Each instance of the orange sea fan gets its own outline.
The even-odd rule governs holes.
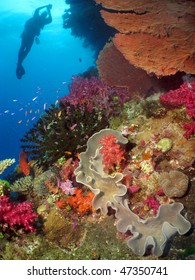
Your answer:
[[[21,172],[23,172],[25,176],[28,176],[30,173],[30,166],[28,160],[28,156],[27,152],[23,151],[21,151],[19,155],[19,164]]]

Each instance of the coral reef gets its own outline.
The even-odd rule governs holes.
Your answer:
[[[84,40],[83,45],[86,47],[91,47],[95,53],[96,58],[98,54],[110,37],[114,36],[116,30],[105,24],[105,23],[100,14],[100,10],[101,8],[96,5],[95,1],[87,0],[83,0],[82,2],[78,0],[66,0],[66,3],[69,4],[69,9],[64,12],[63,19],[63,27],[67,29],[71,27],[71,34]]]
[[[129,1],[102,1],[96,0],[96,3],[100,4],[105,8],[100,12],[105,21],[108,25],[117,29],[120,33],[116,34],[113,40],[116,47],[130,63],[145,70],[149,73],[154,73],[158,76],[172,75],[179,71],[191,74],[195,74],[194,69],[194,13],[195,7],[193,1],[171,1],[167,0],[160,3],[156,0],[150,1],[142,1],[138,2],[133,0]]]
[[[6,160],[1,160],[0,163],[0,174],[2,174],[5,170],[6,169],[10,166],[15,163],[15,159],[4,159]]]
[[[191,225],[180,213],[184,207],[181,203],[165,204],[161,205],[159,208],[158,214],[152,219],[141,220],[136,214],[131,211],[128,205],[127,199],[125,199],[125,194],[128,192],[126,186],[122,184],[123,174],[117,172],[112,176],[105,173],[103,169],[102,156],[100,152],[101,146],[99,141],[103,136],[113,134],[121,144],[127,144],[127,140],[120,132],[109,129],[105,129],[95,134],[88,140],[86,152],[81,153],[79,166],[75,171],[76,178],[77,182],[81,183],[89,187],[89,188],[95,195],[92,204],[95,210],[100,209],[105,216],[108,212],[108,206],[112,207],[116,212],[115,215],[117,219],[116,225],[118,230],[123,233],[126,233],[129,229],[133,236],[128,239],[127,242],[128,246],[138,255],[144,255],[148,247],[152,246],[152,252],[157,256],[162,255],[167,241],[171,236],[177,232],[180,234],[184,234],[189,231]]]

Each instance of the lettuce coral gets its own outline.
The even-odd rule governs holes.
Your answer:
[[[128,246],[138,255],[143,255],[146,253],[147,249],[152,247],[152,251],[154,255],[158,256],[162,255],[168,239],[173,236],[177,232],[180,234],[184,234],[189,231],[191,225],[180,213],[184,206],[180,203],[164,204],[159,207],[157,215],[152,219],[143,220],[129,209],[128,201],[125,197],[127,190],[126,186],[121,183],[123,177],[123,173],[116,173],[112,176],[104,172],[104,166],[102,162],[103,156],[100,152],[101,147],[99,140],[106,135],[114,135],[117,139],[118,143],[125,145],[128,141],[121,133],[121,132],[110,129],[103,129],[88,139],[87,147],[86,151],[80,154],[80,163],[75,172],[77,182],[87,186],[94,194],[92,205],[95,210],[99,209],[105,216],[108,212],[108,207],[112,207],[115,211],[117,229],[121,232],[124,233],[131,231],[132,235],[127,241]]]

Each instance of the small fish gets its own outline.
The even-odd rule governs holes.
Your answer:
[[[9,113],[9,110],[5,110],[4,113]]]
[[[13,99],[13,102],[17,102],[19,100]]]
[[[31,114],[32,113],[32,109],[28,112]]]
[[[44,103],[43,109],[45,110],[46,109],[47,103]]]
[[[78,62],[82,62],[82,59],[80,57],[78,60],[80,61]]]
[[[34,116],[31,120],[33,121],[36,117]]]
[[[37,96],[33,98],[32,101],[34,101],[39,97]]]
[[[24,108],[23,107],[18,110],[21,111],[24,109]]]
[[[22,123],[22,120],[20,120],[19,119],[18,124]]]
[[[59,111],[58,113],[58,117],[59,119],[62,113],[62,111]]]
[[[72,152],[68,151],[65,151],[65,154],[72,155]]]
[[[74,130],[74,128],[78,125],[76,124],[75,124],[71,126],[70,129],[70,130]]]
[[[57,100],[56,99],[55,104],[58,104],[60,102]]]

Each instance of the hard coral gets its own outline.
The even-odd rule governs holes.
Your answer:
[[[14,163],[15,163],[15,159],[4,159],[6,160],[1,160],[0,163],[0,174],[2,174],[5,170],[6,169]]]
[[[102,146],[100,150],[100,153],[103,154],[103,158],[102,162],[105,166],[104,169],[105,172],[114,171],[117,167],[119,168],[121,163],[125,158],[125,153],[124,149],[122,149],[121,145],[116,142],[118,142],[116,137],[112,134],[108,135],[106,135],[102,137],[103,138],[99,140],[99,144]]]
[[[171,197],[182,197],[186,192],[188,188],[189,179],[187,175],[186,175],[180,171],[177,170],[173,170],[169,172],[164,172],[160,174],[159,179],[159,185],[163,190],[166,196]]]
[[[9,202],[9,198],[6,196],[1,196],[0,199],[0,229],[4,224],[8,224],[9,227],[24,228],[25,232],[26,231],[34,232],[35,230],[34,224],[35,220],[38,216],[33,210],[32,207],[33,207],[31,202],[23,202],[19,203]]]

